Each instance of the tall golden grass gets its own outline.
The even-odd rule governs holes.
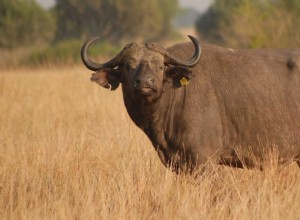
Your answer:
[[[10,70],[0,72],[0,219],[300,219],[300,169],[294,164],[284,168],[270,162],[264,171],[237,169],[219,166],[215,166],[200,177],[177,175],[164,168],[150,143],[143,133],[131,122],[124,107],[120,89],[114,93],[103,89],[89,81],[89,72],[78,67],[63,70],[52,68],[48,70]]]

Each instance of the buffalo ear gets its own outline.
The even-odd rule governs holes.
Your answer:
[[[96,83],[103,87],[108,89],[115,90],[117,89],[121,81],[121,73],[117,70],[119,69],[105,68],[104,68],[95,73],[93,73],[91,78],[90,79],[91,81]]]
[[[192,79],[192,72],[190,68],[178,66],[174,66],[172,67],[168,67],[166,71],[166,75],[167,81],[172,82],[174,87],[177,88],[178,88],[184,85],[187,85],[188,81]],[[184,83],[183,85],[183,81],[187,83]]]

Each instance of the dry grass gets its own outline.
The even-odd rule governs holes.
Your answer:
[[[120,91],[112,92],[102,89],[95,84],[90,83],[88,71],[78,68],[62,70],[3,71],[0,75],[0,219],[300,219],[300,172],[295,163],[289,167],[279,167],[270,164],[266,171],[244,170],[222,167],[216,167],[197,179],[190,176],[177,176],[163,167],[149,141],[134,125],[128,117],[123,103]]]

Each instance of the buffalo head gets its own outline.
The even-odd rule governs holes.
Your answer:
[[[179,81],[184,77],[189,80],[191,76],[191,72],[189,68],[195,66],[199,60],[201,55],[201,48],[199,42],[196,38],[189,36],[195,48],[194,55],[188,60],[182,60],[173,56],[164,48],[158,44],[154,43],[139,44],[135,43],[128,44],[123,50],[112,59],[105,63],[99,64],[94,62],[88,58],[87,51],[90,46],[98,37],[95,38],[87,42],[82,46],[81,53],[81,57],[83,62],[87,68],[97,72],[92,75],[91,80],[106,88],[110,88],[114,90],[122,83],[123,87],[123,91],[133,99],[140,99],[152,102],[159,98],[163,91],[163,86],[166,81],[173,82],[174,86],[179,85]]]

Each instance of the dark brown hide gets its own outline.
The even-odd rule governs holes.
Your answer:
[[[268,151],[273,147],[277,147],[280,161],[290,161],[298,159],[299,165],[300,145],[300,49],[276,49],[236,50],[218,47],[213,45],[204,44],[200,61],[194,67],[189,69],[178,66],[163,66],[163,57],[157,52],[140,45],[143,51],[124,58],[124,65],[118,68],[120,75],[125,105],[130,116],[136,125],[144,131],[151,141],[165,167],[171,165],[177,173],[187,168],[192,169],[207,162],[217,163],[240,167],[247,166],[253,166],[254,160],[262,160]],[[155,77],[157,88],[151,95],[135,95],[133,84],[138,74],[143,75],[149,74]],[[192,56],[194,52],[193,43],[187,43],[176,45],[168,49],[169,54],[181,60],[186,60]],[[190,79],[189,84],[181,87],[179,80],[183,77]],[[158,59],[157,64],[151,63],[154,58]],[[136,58],[132,65],[132,57]]]

